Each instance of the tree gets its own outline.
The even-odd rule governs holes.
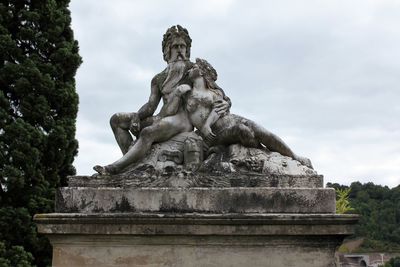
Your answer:
[[[74,38],[70,27],[71,19],[68,8],[69,0],[0,0],[0,7],[0,100],[0,265],[5,266],[45,266],[50,264],[51,248],[46,238],[37,235],[32,218],[33,214],[53,211],[55,188],[65,184],[67,175],[76,174],[72,162],[77,153],[78,144],[75,138],[75,127],[78,103],[74,77],[81,61],[78,51],[78,45]]]
[[[358,182],[354,182],[349,187],[336,184],[327,183],[327,187],[333,187],[339,192],[348,192],[348,205],[355,209],[351,212],[360,214],[360,219],[355,231],[355,237],[363,237],[364,239],[361,249],[365,251],[400,251],[400,185],[394,188],[390,189],[386,186],[385,187],[371,183],[362,184]],[[347,202],[342,200],[338,193],[337,201],[338,207]]]
[[[400,267],[400,257],[394,257],[396,258],[392,258],[387,262],[385,263],[384,267]]]

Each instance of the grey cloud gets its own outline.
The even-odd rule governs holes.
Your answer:
[[[316,164],[316,169],[331,181],[345,182],[346,172],[348,179],[368,179],[393,186],[400,182],[400,169],[387,165],[400,156],[400,149],[397,145],[399,136],[400,126],[397,121],[400,116],[400,75],[400,36],[398,11],[400,7],[392,1],[369,1],[365,0],[347,1],[252,1],[251,5],[241,1],[191,1],[191,5],[176,1],[75,1],[71,5],[75,35],[79,42],[84,63],[78,72],[77,86],[80,97],[79,119],[93,129],[108,128],[108,117],[116,111],[134,111],[146,102],[149,93],[150,77],[165,68],[161,52],[162,35],[169,26],[179,23],[188,28],[193,40],[192,57],[206,58],[219,72],[218,83],[233,100],[232,112],[249,117],[281,136],[299,153],[310,157]],[[99,147],[114,143],[111,131],[94,130]],[[83,158],[92,152],[81,149],[76,162],[79,171],[86,172],[91,168]],[[91,140],[88,132],[82,133],[78,124],[78,139]],[[377,165],[386,167],[373,170],[368,168],[371,160],[375,160]],[[367,135],[360,137],[351,133],[358,133],[363,129]],[[375,153],[381,153],[382,157],[374,157]],[[338,172],[338,166],[344,171]],[[348,162],[343,163],[343,156]]]

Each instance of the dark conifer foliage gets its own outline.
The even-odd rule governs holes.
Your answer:
[[[71,27],[71,17],[68,8],[69,0],[0,0],[0,171],[0,266],[43,266],[50,265],[51,250],[46,238],[38,236],[31,216],[37,213],[52,212],[55,188],[65,183],[66,176],[76,173],[72,165],[78,146],[75,136],[75,127],[78,105],[78,98],[75,88],[75,73],[81,62],[78,52],[78,44],[74,39]]]

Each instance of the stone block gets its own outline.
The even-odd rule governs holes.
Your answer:
[[[140,176],[134,175],[116,175],[104,177],[105,176],[70,176],[68,179],[68,187],[133,187],[182,187],[186,188],[195,187],[203,187],[207,188],[216,187],[273,187],[282,188],[286,187],[299,188],[323,188],[323,175],[278,175],[250,173],[236,173],[233,175],[230,173],[222,173],[218,175],[198,172],[196,173],[166,173],[161,177],[154,175],[144,175]]]
[[[213,213],[335,213],[335,190],[330,188],[275,188],[204,188],[101,188],[79,187],[59,188],[56,198],[56,212],[100,213],[133,212],[165,212],[188,213],[194,212]]]

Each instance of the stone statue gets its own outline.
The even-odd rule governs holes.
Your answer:
[[[212,168],[219,164],[225,169],[227,165],[223,161],[228,153],[227,162],[239,165],[243,161],[250,171],[262,172],[272,168],[266,164],[272,152],[291,158],[307,168],[312,169],[311,160],[298,156],[277,136],[252,121],[234,114],[230,114],[231,101],[216,83],[218,73],[205,59],[196,59],[196,63],[190,62],[190,55],[191,39],[186,29],[178,25],[168,29],[163,38],[162,47],[164,59],[168,64],[167,68],[153,78],[151,82],[151,92],[148,102],[136,113],[117,113],[112,116],[110,122],[114,135],[123,155],[120,159],[106,166],[95,165],[94,169],[101,175],[112,175],[136,169],[151,168],[161,170],[161,174],[166,169],[176,169],[194,172],[199,169],[207,171],[206,164],[213,164]],[[159,114],[153,115],[162,97],[163,105]],[[215,162],[214,158],[220,158],[219,162]],[[203,156],[209,156],[206,160]],[[228,169],[233,170],[232,165]],[[193,132],[195,127],[197,131]],[[215,157],[216,153],[220,155]]]

